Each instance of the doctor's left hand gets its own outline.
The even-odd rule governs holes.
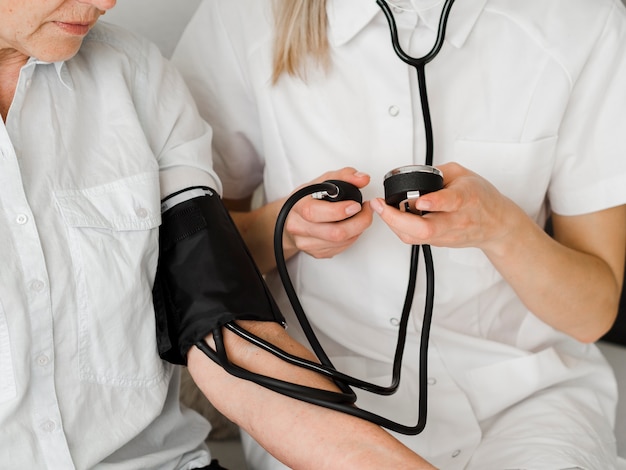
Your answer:
[[[318,259],[330,258],[340,253],[353,244],[359,237],[372,223],[372,212],[367,203],[362,206],[356,202],[348,200],[337,202],[330,202],[309,197],[301,199],[293,208],[286,219],[284,241],[287,253],[293,248],[298,251],[302,251]],[[348,182],[359,188],[366,186],[370,181],[370,177],[350,167],[328,172],[306,184],[320,183],[327,180],[339,180]]]

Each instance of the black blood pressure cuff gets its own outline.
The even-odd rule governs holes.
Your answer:
[[[153,291],[158,351],[162,359],[175,364],[186,364],[186,355],[190,348],[214,330],[234,320],[285,322],[245,244],[219,196],[214,190],[204,187],[195,187],[186,189],[167,197],[162,203],[162,223],[160,227],[159,260]]]

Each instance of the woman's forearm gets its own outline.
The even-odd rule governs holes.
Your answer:
[[[378,469],[383,468],[406,469],[430,469],[434,468],[378,426],[354,417],[286,397],[247,381],[235,378],[227,373],[194,347],[188,355],[189,370],[199,387],[219,410],[249,433],[272,454],[293,469]],[[287,364],[230,333],[225,333],[226,346],[233,361],[252,371],[296,383],[336,391],[334,383],[319,375]],[[313,360],[312,354],[305,348],[290,338],[280,325],[246,322],[245,327],[293,354]]]
[[[276,267],[273,244],[274,230],[278,214],[284,201],[280,200],[246,212],[241,205],[234,204],[230,201],[225,201],[225,205],[231,210],[230,214],[234,221],[257,265],[260,271],[265,274]],[[285,260],[297,253],[297,249],[287,240],[287,236],[283,238]]]
[[[499,245],[497,249],[485,250],[488,257],[530,310],[545,322],[562,331],[584,342],[593,342],[603,335],[613,323],[617,312],[623,280],[625,248],[626,218],[626,209],[622,206],[591,214],[573,217],[554,216],[555,238],[551,238],[537,225],[520,215],[520,224],[514,229],[515,235]]]

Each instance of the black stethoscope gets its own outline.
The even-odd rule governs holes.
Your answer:
[[[333,392],[294,384],[250,372],[235,365],[228,359],[221,334],[217,331],[214,335],[216,352],[203,342],[196,344],[204,353],[221,364],[228,372],[240,378],[252,381],[276,392],[304,401],[359,417],[396,432],[412,435],[422,432],[426,424],[427,398],[427,354],[434,299],[434,273],[432,255],[429,245],[412,245],[409,280],[400,323],[392,370],[392,384],[386,387],[363,381],[336,370],[318,340],[299,301],[288,274],[282,246],[282,237],[287,214],[299,200],[307,196],[333,201],[352,199],[362,203],[360,191],[346,182],[334,180],[308,186],[297,191],[288,198],[278,215],[274,236],[274,245],[277,269],[290,302],[314,353],[318,357],[320,364],[305,360],[287,353],[241,328],[235,322],[227,323],[225,327],[245,339],[291,364],[319,373],[332,379],[341,391]],[[454,0],[445,0],[440,18],[436,41],[430,52],[422,57],[414,58],[405,53],[399,43],[397,28],[394,16],[386,0],[375,0],[386,16],[389,25],[393,48],[400,59],[416,69],[426,138],[426,165],[403,167],[389,172],[385,177],[385,198],[387,203],[411,211],[409,193],[415,192],[415,185],[421,194],[439,189],[443,186],[443,178],[440,171],[432,167],[433,151],[433,134],[425,80],[425,65],[434,59],[443,45],[448,17]],[[396,392],[400,382],[401,366],[406,340],[408,322],[416,284],[417,270],[420,246],[424,255],[426,276],[426,293],[419,354],[419,386],[418,421],[415,426],[407,426],[354,406],[356,399],[352,386],[380,395],[390,395]]]

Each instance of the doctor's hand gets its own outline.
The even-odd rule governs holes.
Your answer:
[[[444,189],[421,196],[416,202],[416,209],[430,212],[421,216],[403,212],[387,205],[380,199],[370,201],[370,205],[405,244],[425,244],[448,247],[475,247],[481,249],[529,310],[547,324],[583,342],[596,342],[614,322],[619,303],[623,280],[624,260],[624,228],[626,224],[626,205],[580,215],[566,216],[553,213],[554,237],[550,236],[516,204],[502,194],[485,179],[455,163],[438,166],[444,174]]]
[[[293,251],[303,251],[316,258],[330,258],[340,253],[354,243],[358,238],[372,223],[372,211],[367,203],[362,206],[357,202],[349,200],[334,202],[315,199],[311,197],[304,197],[291,210],[286,220],[283,241],[286,252]],[[302,187],[332,179],[345,181],[354,185],[358,188],[362,188],[368,184],[370,180],[369,176],[349,167],[334,171],[328,172]]]
[[[427,244],[434,246],[455,247],[477,247],[485,251],[496,250],[503,242],[510,242],[510,236],[515,237],[516,229],[519,223],[530,220],[522,210],[512,201],[503,195],[486,179],[456,163],[447,163],[438,167],[444,174],[444,189],[423,195],[416,201],[416,209],[429,212],[421,216],[410,213],[406,213],[385,204],[383,199],[377,199],[370,202],[372,208],[403,242],[416,245]]]

